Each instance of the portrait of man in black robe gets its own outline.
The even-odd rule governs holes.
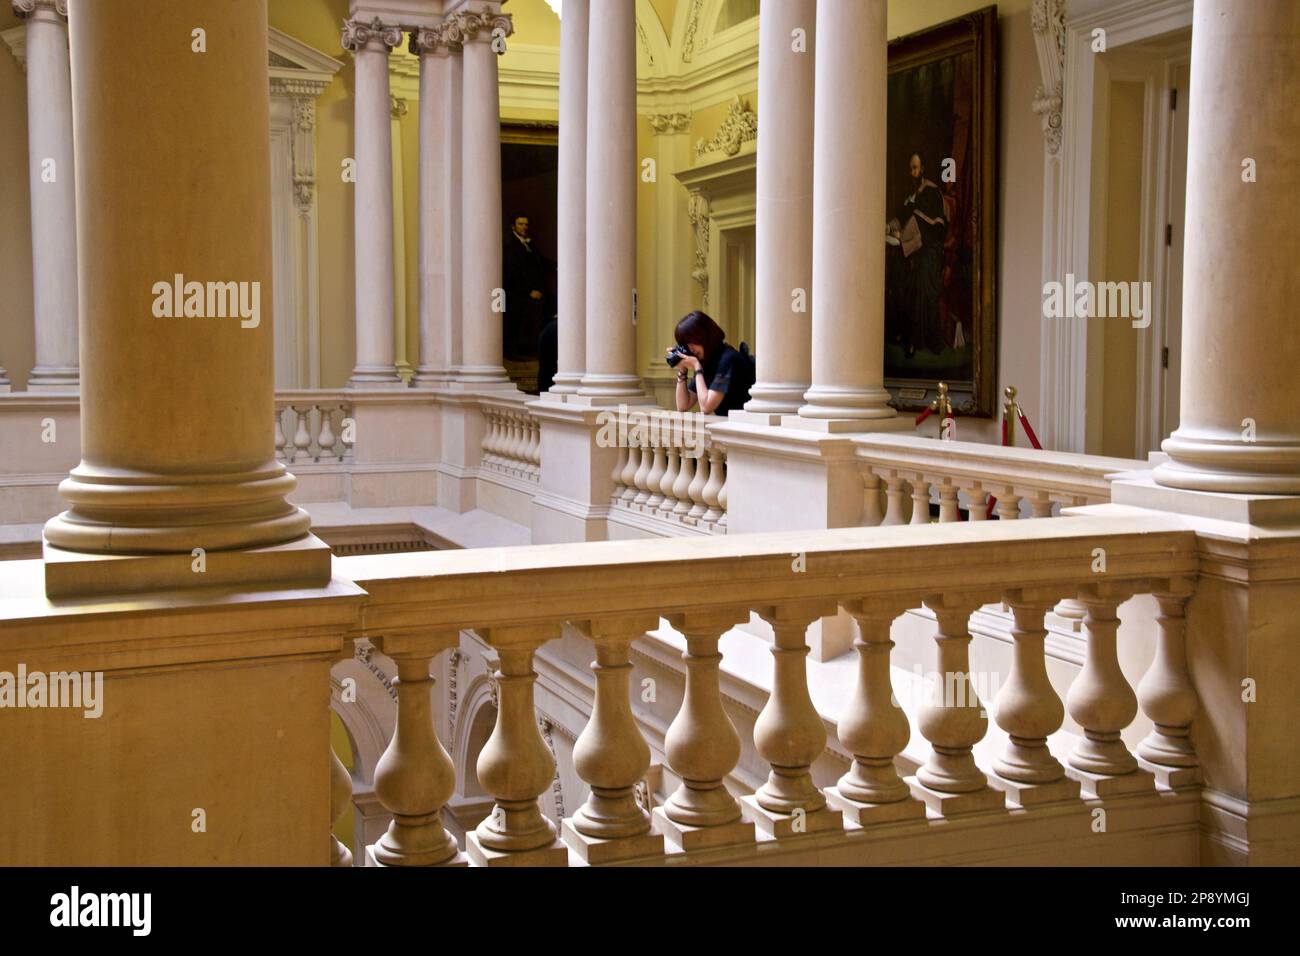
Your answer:
[[[533,244],[528,216],[516,216],[504,240],[503,253],[503,277],[505,296],[505,310],[503,314],[503,348],[507,361],[525,361],[537,358],[539,335],[554,309],[548,310],[549,277],[554,266]]]
[[[948,227],[943,198],[937,185],[927,177],[925,162],[920,153],[913,152],[909,158],[909,173],[912,191],[904,198],[895,215],[887,224],[887,236],[897,241],[886,260],[890,263],[890,279],[899,308],[894,309],[894,340],[903,345],[908,359],[921,347],[939,356],[947,344],[942,333],[939,314],[945,237]]]

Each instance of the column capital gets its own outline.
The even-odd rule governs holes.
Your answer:
[[[512,15],[501,12],[486,4],[481,11],[459,11],[445,21],[448,31],[448,42],[465,43],[476,41],[491,42],[499,37],[504,38],[513,34],[513,22]]]
[[[423,27],[410,31],[408,50],[415,55],[443,55],[459,52],[462,48],[459,32],[451,21],[444,21],[432,27]]]
[[[36,15],[41,10],[50,11],[64,18],[68,16],[67,0],[11,0],[11,5],[16,16],[23,18]]]
[[[370,46],[372,41],[384,44],[386,54],[401,44],[403,32],[400,26],[393,24],[386,24],[377,16],[368,22],[358,19],[350,19],[343,22],[341,46],[355,55]]]

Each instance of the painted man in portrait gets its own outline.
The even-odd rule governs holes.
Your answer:
[[[904,348],[909,359],[921,347],[939,355],[946,346],[941,325],[940,306],[945,238],[948,227],[943,196],[935,183],[926,177],[925,161],[921,153],[913,152],[908,159],[911,190],[886,226],[887,235],[898,249],[890,249],[890,265],[887,278],[897,310],[891,318],[891,334]]]

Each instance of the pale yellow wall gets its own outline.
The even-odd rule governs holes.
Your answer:
[[[34,361],[34,310],[32,286],[31,231],[27,144],[26,82],[23,70],[6,45],[0,42],[0,169],[5,173],[0,178],[0,339],[0,361],[15,389],[23,388]],[[0,5],[0,32],[20,25],[8,2]]]

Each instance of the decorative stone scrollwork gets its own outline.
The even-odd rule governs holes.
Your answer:
[[[701,139],[696,146],[696,154],[697,158],[713,152],[721,152],[728,156],[735,156],[745,142],[756,140],[757,134],[757,113],[737,95],[731,103],[728,113],[721,126],[710,140]]]
[[[651,126],[657,134],[672,133],[676,134],[686,132],[689,128],[692,117],[691,111],[684,112],[672,112],[651,114],[647,118]]]
[[[33,14],[39,9],[51,10],[64,18],[68,16],[67,0],[11,0],[11,4],[15,14],[20,18],[24,18]]]
[[[341,42],[342,47],[356,54],[361,51],[373,40],[383,43],[389,52],[401,44],[403,32],[400,26],[384,24],[380,17],[374,17],[369,23],[354,19],[344,20]]]
[[[461,46],[458,29],[453,21],[446,21],[431,27],[423,27],[413,30],[409,37],[409,51],[415,55],[443,53],[458,51]]]
[[[688,15],[688,19],[682,46],[682,61],[689,64],[692,60],[695,46],[695,40],[698,30],[701,12],[703,5],[703,0],[693,0],[691,8]]]
[[[546,745],[557,768],[552,784],[557,820],[562,820],[566,817],[562,782],[560,777],[558,760],[552,732],[555,727],[553,720],[546,716],[539,716],[538,725]]]
[[[400,119],[408,114],[409,106],[408,101],[395,95],[390,95],[390,116],[394,119]]]
[[[294,102],[294,120],[298,129],[305,133],[310,133],[314,127],[316,115],[314,98],[295,97]]]
[[[703,304],[706,309],[708,305],[709,282],[708,261],[710,242],[710,205],[707,197],[700,192],[692,192],[688,199],[688,219],[693,231],[696,242],[695,264],[691,274],[692,278],[701,285],[703,292]]]
[[[315,178],[311,175],[303,174],[296,174],[293,179],[295,206],[301,214],[306,215],[311,211],[314,199]]]
[[[1043,81],[1037,88],[1032,106],[1034,113],[1040,117],[1048,156],[1056,157],[1062,142],[1064,90],[1063,81],[1066,52],[1066,0],[1035,0],[1031,9],[1031,24],[1035,38]]]
[[[463,11],[457,13],[446,21],[448,39],[461,44],[478,40],[490,42],[497,37],[507,37],[513,34],[513,20],[510,14],[485,9],[479,12]]]

